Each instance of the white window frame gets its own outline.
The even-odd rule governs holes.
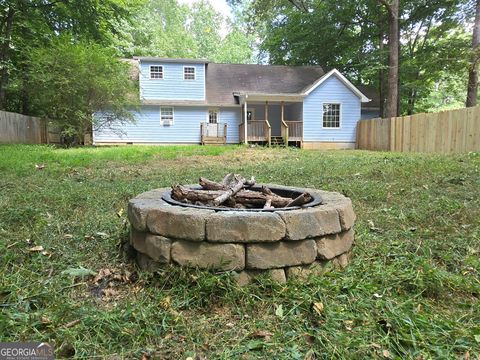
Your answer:
[[[220,123],[220,112],[219,108],[209,108],[207,112],[207,116],[206,120],[207,124],[210,124],[210,113],[211,111],[215,111],[217,114],[217,120],[216,124]]]
[[[173,106],[160,106],[159,111],[160,109],[160,125],[163,126],[170,126],[174,125],[175,112]],[[172,117],[171,120],[164,119],[162,113],[162,109],[166,109],[165,108],[171,109],[172,114],[171,117]]]
[[[183,79],[186,81],[195,81],[196,79],[196,67],[194,66],[183,66]],[[185,74],[185,70],[188,68],[192,68],[193,70],[193,79],[189,79],[185,78],[186,72]]]
[[[343,110],[343,106],[341,102],[335,101],[325,101],[323,102],[322,103],[322,108],[321,106],[322,111],[321,124],[321,128],[327,130],[338,130],[342,128],[342,121],[343,115],[342,117]],[[339,105],[339,126],[337,127],[325,127],[324,124],[324,105],[328,105],[327,104]]]
[[[164,66],[162,65],[150,65],[149,68],[149,79],[152,80],[163,80],[164,78]],[[161,68],[161,78],[159,77],[152,77],[152,67],[157,67]],[[160,72],[155,72],[158,73]]]

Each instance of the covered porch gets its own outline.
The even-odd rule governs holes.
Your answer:
[[[240,141],[245,144],[252,143],[257,143],[269,145],[294,145],[301,146],[303,139],[303,97],[284,95],[267,95],[245,94],[239,97],[242,110],[242,121],[239,127]]]

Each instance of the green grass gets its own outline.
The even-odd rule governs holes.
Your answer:
[[[451,156],[343,151],[332,152],[234,147],[137,147],[58,149],[46,146],[0,146],[0,341],[38,340],[54,343],[59,358],[72,355],[78,358],[139,358],[146,353],[158,359],[195,357],[213,359],[354,359],[375,358],[410,359],[476,358],[480,356],[480,154],[471,153]],[[130,198],[143,191],[176,183],[194,183],[200,175],[219,180],[227,172],[255,175],[258,181],[339,191],[351,197],[358,217],[353,262],[345,270],[328,272],[324,277],[279,285],[262,278],[243,290],[235,287],[231,275],[170,268],[154,275],[139,271],[121,249],[127,235],[125,207]],[[103,268],[115,268],[117,272],[133,274],[130,281],[115,283],[113,296],[100,297],[91,277],[75,278],[62,272],[79,266],[96,272]],[[320,315],[312,309],[313,302],[323,302],[324,312]],[[49,254],[33,253],[27,249],[40,244]],[[254,335],[260,330],[272,334],[264,338]],[[35,170],[35,164],[45,164],[44,170]],[[75,326],[64,326],[77,319]]]

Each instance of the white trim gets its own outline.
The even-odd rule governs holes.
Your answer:
[[[322,101],[321,106],[322,113],[321,124],[321,129],[324,130],[340,130],[342,129],[343,117],[343,106],[342,102],[336,101],[331,101],[325,100],[327,101]],[[323,110],[324,104],[337,104],[340,106],[339,113],[339,127],[324,127],[323,124],[323,118],[324,114]]]
[[[303,92],[304,95],[308,95],[319,86],[329,78],[333,75],[334,75],[342,82],[353,92],[361,99],[361,102],[368,102],[372,100],[368,98],[346,78],[336,69],[333,69],[318,80],[312,85]]]
[[[196,73],[197,71],[196,66],[186,65],[184,65],[183,68],[183,80],[186,81],[195,81],[196,79]],[[185,76],[185,70],[186,68],[190,68],[194,69],[194,73],[193,71],[194,78],[192,79],[186,79]]]
[[[173,106],[165,106],[161,105],[163,106],[159,106],[159,112],[160,120],[159,118],[160,124],[160,126],[173,126],[175,122],[175,111]],[[168,124],[163,122],[162,117],[162,108],[171,108],[172,110],[172,118],[171,123]]]
[[[165,76],[164,67],[163,65],[149,65],[149,79],[152,80],[164,80]],[[161,70],[162,76],[161,78],[152,78],[151,73],[152,75],[152,71],[151,68],[153,67],[161,67],[162,71]]]
[[[217,124],[221,123],[220,122],[220,109],[217,107],[208,107],[207,109],[206,118],[206,122],[207,124],[211,123],[208,121],[210,120],[209,115],[210,111],[215,111],[217,114]]]

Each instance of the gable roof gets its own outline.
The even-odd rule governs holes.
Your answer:
[[[207,103],[218,105],[234,105],[238,104],[238,100],[232,94],[237,93],[274,94],[284,94],[299,95],[303,89],[312,84],[326,73],[320,66],[294,66],[272,65],[236,64],[226,64],[208,63],[206,73],[206,83]]]
[[[313,83],[313,84],[301,91],[306,95],[310,94],[314,90],[323,83],[330,77],[335,76],[348,88],[361,99],[362,103],[371,101],[368,97],[367,97],[356,87],[336,69],[332,69],[332,70]]]

